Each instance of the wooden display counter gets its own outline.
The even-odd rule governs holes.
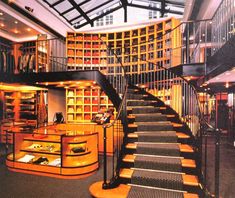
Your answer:
[[[46,128],[58,130],[71,130],[88,131],[94,131],[98,133],[98,143],[99,153],[103,153],[103,126],[95,123],[93,123],[89,122],[91,123],[86,123],[68,124],[60,124],[49,126],[46,127]],[[108,155],[112,155],[113,153],[113,146],[114,137],[116,137],[115,125],[114,127],[108,128],[107,129],[107,151]]]
[[[13,138],[13,153],[9,154],[6,161],[6,164],[9,169],[13,171],[48,176],[59,178],[74,179],[81,178],[89,175],[98,169],[98,133],[94,130],[90,131],[87,127],[86,130],[72,130],[68,129],[60,130],[51,128],[41,128],[36,130],[32,133],[18,132],[11,131]],[[56,128],[59,126],[53,126]]]

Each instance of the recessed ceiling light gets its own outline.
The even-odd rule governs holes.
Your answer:
[[[6,26],[2,23],[0,25],[2,27]]]
[[[14,21],[15,24],[18,24],[18,21]]]
[[[27,28],[27,31],[30,32],[31,30],[31,28]]]
[[[4,13],[0,12],[0,16],[4,15],[2,14]]]
[[[14,33],[18,34],[20,32],[18,30],[14,30]]]

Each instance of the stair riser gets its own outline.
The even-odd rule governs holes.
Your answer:
[[[176,157],[183,157],[183,158],[196,160],[197,158],[196,157],[196,153],[190,153],[182,152],[179,154],[181,155]],[[125,152],[125,154],[136,154],[136,152],[137,154],[136,149],[126,149]],[[161,156],[161,152],[159,155]]]
[[[138,131],[171,131],[173,130],[173,126],[171,125],[138,125],[137,130]]]
[[[127,142],[129,143],[133,143],[138,142],[138,138],[128,138]],[[177,142],[177,143],[186,144],[187,144],[187,140],[183,139],[179,139],[178,137]],[[152,142],[154,141],[149,141]]]
[[[155,102],[149,101],[127,101],[127,106],[150,106],[155,104]]]
[[[127,97],[127,99],[143,99],[143,95],[139,94],[128,94]]]
[[[136,116],[135,119],[136,122],[152,122],[163,121],[167,121],[167,117],[165,116],[151,116],[151,113],[150,116]]]
[[[161,143],[159,142],[168,143],[178,143],[178,138],[177,141],[171,140],[173,139],[165,138],[161,138],[161,141],[160,139],[148,137],[149,138],[144,138],[144,141],[141,140],[143,139],[137,138],[129,138],[128,141],[130,143],[139,142],[137,141],[142,142],[150,142],[155,143],[153,142],[157,143],[155,142]]]
[[[132,113],[134,114],[138,114],[151,113],[160,113],[160,109],[156,108],[148,108],[142,109],[138,108],[140,109],[132,109]]]
[[[197,175],[197,170],[194,168],[190,168],[186,167],[188,168],[182,167],[182,172],[186,174],[195,175]],[[121,168],[134,168],[134,162],[123,162]],[[158,170],[160,170],[159,168]]]

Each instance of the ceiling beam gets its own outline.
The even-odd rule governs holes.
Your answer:
[[[106,5],[109,3],[110,3],[114,0],[110,0],[106,2],[105,1],[102,5],[101,3],[100,5],[93,8],[87,11],[86,14],[88,14]],[[72,22],[73,21],[77,19],[81,17],[79,16],[77,17],[76,17],[70,20],[70,25]]]
[[[69,23],[70,23],[68,19],[65,17],[63,17],[65,16],[61,14],[58,10],[53,7],[54,10],[61,16]],[[49,2],[47,0],[43,0],[43,2],[44,2],[50,6],[51,7],[52,7],[50,3],[49,5]],[[74,9],[73,7],[72,9]]]
[[[87,22],[91,25],[92,28],[94,23],[93,22],[88,16],[80,7],[80,6],[77,5],[79,4],[75,4],[77,3],[73,0],[68,0],[72,5],[83,17],[84,18],[85,18]]]
[[[127,22],[127,11],[128,1],[126,0],[120,0],[124,10],[124,22]]]
[[[161,3],[161,17],[164,17],[164,15],[166,11],[165,6],[166,8],[166,2],[163,0]]]
[[[97,15],[99,16],[92,18],[94,19],[91,19],[93,22],[100,18],[104,17],[105,16],[114,12],[115,11],[120,10],[118,9],[122,8],[122,5],[120,5],[116,7],[109,10],[108,11],[103,13],[104,14]],[[75,29],[78,29],[90,23],[86,22],[77,26],[74,26]]]
[[[76,8],[72,7],[70,9],[63,11],[65,12],[60,13],[60,15],[64,15],[73,10],[74,9]],[[77,5],[79,6],[79,7],[88,2],[92,0],[87,0],[85,1],[84,1]]]
[[[55,4],[50,4],[49,2],[47,3],[51,6],[49,7],[53,7],[53,8],[57,5],[63,2],[65,0],[60,0],[54,3]]]
[[[144,9],[156,11],[160,11],[161,13],[162,9],[160,8],[151,7],[147,6],[141,5],[130,3],[132,4],[128,4],[128,6],[133,7]],[[169,9],[170,10],[166,9],[165,8],[165,13],[171,13],[176,14],[183,15],[183,12],[173,10]]]
[[[128,6],[128,1],[126,0],[120,0],[123,6],[126,6],[124,7]]]
[[[174,1],[170,0],[150,0],[151,2],[155,2],[159,3],[166,2],[164,3],[174,5],[178,6],[185,7],[185,3],[181,2]]]

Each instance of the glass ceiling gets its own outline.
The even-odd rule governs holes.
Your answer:
[[[185,0],[150,0],[152,1],[146,0],[42,0],[52,9],[53,9],[61,16],[71,25],[76,28],[80,28],[88,24],[93,25],[94,21],[98,19],[119,9],[129,7],[133,7],[158,11],[164,15],[164,13],[172,13],[177,15],[182,16],[184,11]],[[156,3],[160,5],[160,7],[150,7],[150,3]],[[106,13],[105,10],[109,10]],[[97,13],[101,13],[98,16]]]

